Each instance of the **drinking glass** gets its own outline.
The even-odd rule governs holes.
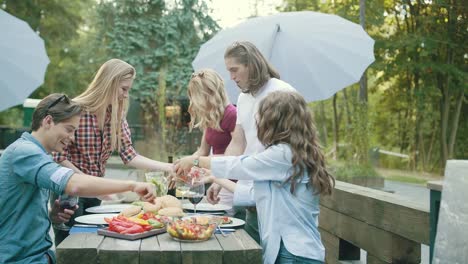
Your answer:
[[[155,195],[156,197],[160,197],[166,195],[168,191],[168,180],[166,176],[166,173],[162,171],[157,171],[155,172],[149,172],[145,173],[146,181],[153,184],[155,187]]]
[[[63,194],[59,196],[59,204],[60,208],[64,211],[66,209],[73,209],[78,203],[79,197],[77,196],[72,196],[65,194]],[[53,226],[57,229],[61,230],[66,231],[70,230],[70,227],[66,225],[64,224],[66,223],[59,223],[61,224],[56,224]]]
[[[205,185],[203,181],[193,181],[188,192],[187,191],[186,195],[191,203],[194,205],[194,212],[196,215],[196,207],[199,202],[203,199],[205,192]]]
[[[186,194],[190,189],[190,185],[184,181],[178,180],[176,183],[176,197],[181,198],[183,200],[186,195]]]

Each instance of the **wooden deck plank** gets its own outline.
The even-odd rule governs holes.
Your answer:
[[[209,240],[202,242],[196,242],[192,243],[188,242],[180,242],[181,249],[182,255],[182,263],[199,264],[209,263],[212,264],[219,264],[223,263],[223,251],[218,241],[215,237],[211,237]]]
[[[220,234],[216,234],[215,236],[221,246],[223,250],[223,264],[229,264],[246,263],[244,262],[245,256],[245,250],[243,246],[238,240],[234,233],[230,233],[225,237]]]
[[[419,243],[429,245],[429,208],[425,205],[408,200],[408,198],[401,196],[337,181],[333,195],[321,197],[321,207],[325,207],[344,214],[379,228],[396,234]]]
[[[62,243],[60,243],[56,249],[57,261],[59,263],[74,264],[78,264],[83,263],[82,261],[86,258],[86,262],[92,264],[97,262],[98,253],[97,249],[105,237],[96,234],[90,233],[78,233],[69,235]]]
[[[98,258],[99,263],[127,264],[139,264],[139,252],[140,248],[141,240],[136,240],[132,241],[119,239],[115,238],[106,237],[99,247]]]
[[[158,241],[160,250],[161,250],[160,257],[160,261],[157,262],[159,263],[176,264],[182,263],[181,251],[180,242],[178,242],[174,240],[166,233],[157,236]],[[154,262],[154,260],[151,262],[150,263]]]
[[[377,256],[382,260],[387,262],[396,261],[404,261],[404,263],[420,263],[421,258],[420,253],[421,248],[419,243],[407,239],[392,233],[368,224],[362,221],[329,209],[322,206],[319,218],[320,227],[330,233],[348,241],[365,250],[372,255]]]
[[[245,254],[244,255],[244,263],[254,264],[257,263],[262,263],[262,250],[261,246],[257,244],[255,240],[251,238],[249,234],[244,230],[242,229],[238,229],[234,234],[234,236],[238,239],[239,243],[243,246]]]

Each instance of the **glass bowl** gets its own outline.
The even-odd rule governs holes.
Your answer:
[[[166,229],[168,234],[174,239],[178,241],[187,242],[199,242],[209,240],[212,236],[217,227],[220,223],[220,220],[218,218],[207,216],[192,216],[179,219],[174,219],[166,224]]]

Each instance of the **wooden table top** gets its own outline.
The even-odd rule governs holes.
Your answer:
[[[219,234],[215,234],[209,241],[194,243],[179,242],[174,240],[166,233],[151,237],[132,241],[125,240],[101,236],[94,233],[77,233],[69,235],[56,249],[58,263],[68,264],[83,263],[97,263],[104,264],[111,263],[116,264],[179,263],[230,263],[249,264],[262,263],[262,249],[243,229],[239,229],[234,232],[229,234],[225,237]]]

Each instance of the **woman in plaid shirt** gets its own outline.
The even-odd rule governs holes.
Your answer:
[[[118,151],[124,164],[140,169],[172,171],[172,164],[156,161],[138,154],[132,145],[131,134],[126,118],[129,101],[129,92],[136,74],[135,68],[120,59],[111,59],[101,66],[92,82],[84,92],[72,100],[84,107],[85,112],[81,116],[79,128],[75,131],[75,139],[62,153],[54,153],[54,160],[64,166],[72,169],[76,172],[100,177],[104,176],[106,163],[113,151]],[[85,210],[90,207],[100,205],[101,200],[94,198],[80,198],[79,208],[75,213],[75,217],[82,215]],[[68,235],[68,231],[58,230],[54,228],[57,245]]]

